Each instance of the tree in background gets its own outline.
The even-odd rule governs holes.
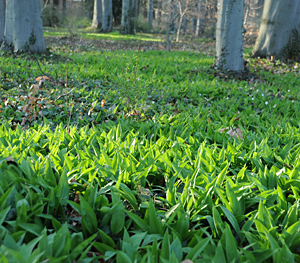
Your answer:
[[[194,33],[195,37],[199,37],[204,31],[204,19],[201,17],[205,17],[203,16],[203,12],[205,15],[205,11],[204,13],[203,10],[205,7],[205,5],[203,5],[203,0],[200,0],[197,4],[195,10],[196,10],[195,14],[195,18],[193,20],[193,25]]]
[[[94,0],[85,0],[85,11],[86,9],[88,19],[92,20],[93,19],[94,9]]]
[[[218,13],[216,33],[216,61],[215,63],[217,67],[222,70],[231,70],[237,72],[244,70],[243,51],[243,30],[244,8],[244,0],[220,0],[218,8]]]
[[[107,33],[112,31],[112,20],[113,16],[112,11],[112,0],[102,0],[102,31]]]
[[[5,17],[5,21],[4,40],[3,47],[7,48],[11,47],[14,51],[30,51],[34,53],[44,53],[46,49],[43,32],[43,27],[41,15],[41,1],[31,0],[23,1],[25,0],[10,0],[6,2]]]
[[[153,0],[148,0],[148,25],[151,29],[152,26],[153,20]]]
[[[179,40],[181,30],[183,21],[184,21],[185,15],[186,15],[188,11],[197,7],[198,2],[193,0],[179,0],[177,3],[178,20],[177,27],[176,38],[176,42],[180,41]]]
[[[103,16],[102,9],[102,0],[94,0],[94,7],[93,18],[92,25],[91,27],[95,29],[101,29],[102,27],[102,18],[103,20],[102,14]]]
[[[2,41],[4,36],[5,22],[5,2],[4,0],[0,0],[0,44]]]
[[[136,32],[135,24],[136,20],[137,6],[136,0],[123,0],[122,3],[122,10],[121,29],[121,34],[135,34]]]
[[[259,33],[253,51],[253,56],[258,57],[275,56],[280,57],[286,59],[293,55],[292,52],[285,51],[284,49],[292,48],[300,49],[300,47],[294,47],[293,39],[294,40],[300,32],[300,4],[299,0],[287,0],[283,1],[273,0],[265,0],[261,25],[260,26]],[[300,39],[296,39],[296,43],[300,41]],[[300,50],[294,50],[299,54]]]

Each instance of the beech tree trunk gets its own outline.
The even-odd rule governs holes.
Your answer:
[[[151,27],[152,27],[153,19],[153,0],[148,0],[148,26]]]
[[[112,0],[102,0],[102,12],[103,16],[102,27],[103,32],[111,32],[112,30],[112,16],[113,18],[112,9]]]
[[[30,51],[34,53],[44,53],[46,50],[45,39],[44,41],[41,7],[41,1],[33,0],[10,0],[6,1],[5,24],[4,36],[5,40],[5,46],[10,46],[15,51]]]
[[[93,18],[92,25],[91,27],[95,29],[101,29],[102,27],[102,0],[94,0],[94,5]]]
[[[123,0],[122,3],[122,11],[121,30],[121,34],[135,34],[136,32],[135,26],[136,14],[136,9],[137,5],[136,4],[136,0]]]
[[[4,0],[0,0],[0,47],[4,36],[5,22],[5,2]]]
[[[275,56],[283,58],[288,58],[286,52],[282,52],[284,47],[290,43],[292,39],[292,33],[295,28],[300,33],[300,0],[286,0],[282,1],[276,0],[265,0],[261,25],[260,26],[259,32],[253,51],[253,56],[258,57]]]
[[[229,70],[239,72],[244,70],[243,51],[243,35],[242,33],[243,29],[244,7],[244,0],[220,0],[219,4],[217,21],[216,36],[216,61],[215,63],[217,67],[222,70]]]

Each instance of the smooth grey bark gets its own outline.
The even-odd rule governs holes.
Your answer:
[[[4,36],[5,22],[5,2],[4,0],[0,0],[0,46]]]
[[[93,18],[92,25],[91,27],[95,29],[101,29],[102,27],[102,0],[94,0],[94,5]]]
[[[258,36],[253,50],[253,56],[257,57],[258,56],[262,57],[271,56],[286,58],[282,53],[283,48],[291,42],[292,36],[292,32],[295,28],[300,33],[300,0],[287,0],[283,1],[275,0],[265,0],[262,19],[260,27]]]
[[[151,27],[152,27],[153,19],[153,0],[148,0],[148,26]]]
[[[218,12],[216,34],[216,60],[215,64],[218,69],[225,70],[231,70],[237,72],[244,71],[243,50],[243,35],[242,33],[243,29],[244,7],[244,0],[219,0]]]
[[[177,28],[176,37],[176,42],[180,41],[179,40],[180,33],[181,29],[184,16],[187,10],[186,6],[179,1],[178,3],[179,13],[179,19]]]
[[[196,7],[197,15],[197,17],[195,23],[195,37],[199,37],[203,31],[203,20],[201,18],[201,12],[204,12],[205,10],[202,11],[202,1],[199,1]]]
[[[168,3],[167,8],[168,12],[167,21],[167,51],[170,52],[171,50],[171,43],[175,33],[177,31],[176,24],[176,20],[177,20],[179,16],[178,8],[178,0],[175,4],[173,1],[174,0],[169,0]],[[173,34],[171,34],[171,32],[173,29]]]
[[[111,32],[112,30],[112,16],[113,18],[112,9],[112,0],[102,0],[102,12],[103,16],[102,27],[103,32]]]
[[[123,0],[122,3],[122,10],[121,29],[121,34],[136,34],[135,24],[137,7],[136,0]]]
[[[15,52],[20,51],[30,51],[34,53],[44,53],[46,50],[45,39],[44,41],[41,7],[41,1],[33,0],[10,0],[6,1],[5,24],[4,36],[5,40],[5,46],[11,46]]]

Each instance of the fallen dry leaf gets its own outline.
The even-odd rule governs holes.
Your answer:
[[[22,119],[21,126],[24,126],[26,123],[26,118],[24,116]]]
[[[38,82],[43,81],[50,80],[50,78],[46,76],[40,76],[36,78],[37,83]]]
[[[35,84],[33,84],[30,88],[30,89],[34,95],[38,93],[39,89],[39,85]]]
[[[187,259],[181,262],[182,263],[192,263],[194,262],[189,259]]]
[[[241,130],[238,128],[233,129],[231,128],[229,129],[228,127],[224,129],[222,129],[218,132],[222,133],[226,130],[228,130],[227,134],[233,138],[235,138],[243,140],[243,136]]]

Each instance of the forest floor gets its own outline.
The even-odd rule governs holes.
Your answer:
[[[278,60],[252,59],[246,51],[247,70],[240,75],[217,71],[214,67],[214,42],[209,39],[172,44],[172,52],[165,52],[165,43],[150,37],[150,41],[136,39],[114,40],[116,34],[105,40],[99,35],[89,38],[83,37],[49,36],[45,35],[49,53],[44,55],[10,54],[2,52],[0,58],[0,178],[0,262],[191,262],[258,262],[300,262],[299,203],[300,180],[299,63],[294,61],[287,63]]]

